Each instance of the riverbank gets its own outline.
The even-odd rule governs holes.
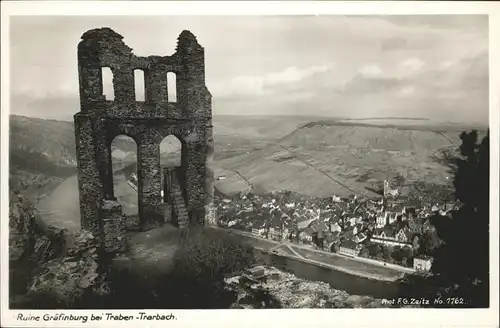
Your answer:
[[[262,252],[287,257],[294,260],[341,272],[360,277],[389,282],[395,282],[403,278],[405,274],[410,272],[403,272],[390,268],[370,263],[345,256],[306,248],[299,245],[288,243],[283,243],[258,237],[246,232],[235,230],[228,230],[220,228],[214,228],[237,234],[242,237],[255,248]]]
[[[246,309],[267,308],[271,307],[288,309],[311,308],[379,308],[390,307],[380,298],[363,295],[355,295],[342,290],[336,289],[326,282],[316,281],[311,281],[299,278],[294,274],[286,272],[272,266],[263,265],[255,268],[262,270],[264,279],[257,281],[250,281],[238,275],[224,279],[228,289],[238,294],[237,300],[232,304],[231,308],[242,309]]]

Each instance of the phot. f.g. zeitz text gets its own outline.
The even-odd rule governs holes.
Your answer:
[[[400,298],[385,299],[381,300],[384,305],[415,305],[417,306],[438,304],[435,299],[430,299],[422,297],[421,298],[403,297],[398,297]]]

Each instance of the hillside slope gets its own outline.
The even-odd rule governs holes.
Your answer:
[[[225,174],[233,172],[258,189],[269,190],[283,189],[320,197],[335,195],[346,196],[353,193],[369,197],[377,195],[371,189],[385,179],[391,180],[397,176],[403,177],[408,185],[417,180],[437,184],[448,184],[448,168],[437,162],[435,158],[441,149],[456,149],[460,142],[460,129],[439,128],[408,126],[404,127],[334,122],[312,122],[302,126],[276,143],[259,150],[243,155],[219,161],[217,166],[225,170],[219,174]],[[218,187],[224,191],[224,182],[218,182]]]
[[[283,189],[315,196],[344,195],[355,193],[368,196],[374,196],[372,189],[383,180],[399,176],[404,177],[408,183],[419,181],[446,184],[447,168],[436,161],[435,156],[443,148],[455,149],[460,142],[459,133],[470,128],[454,125],[432,124],[399,119],[388,125],[381,120],[374,121],[338,120],[327,120],[311,122],[305,117],[267,117],[214,117],[216,154],[215,164],[216,176],[226,176],[215,184],[222,193],[233,193],[252,187],[263,191]],[[11,178],[22,181],[11,181],[11,185],[22,185],[21,189],[32,184],[43,185],[44,181],[54,177],[61,178],[76,173],[74,128],[71,122],[40,119],[10,115],[10,162]],[[117,137],[112,146],[112,154],[117,168],[122,168],[136,163],[136,144],[131,138]],[[178,165],[180,160],[180,146],[178,142],[168,139],[161,146],[163,164]]]
[[[67,177],[76,174],[75,146],[73,124],[69,122],[32,118],[10,115],[9,164],[9,188],[16,193],[21,193],[31,199],[36,199],[50,192]]]
[[[73,123],[69,122],[43,119],[11,115],[10,118],[10,141],[9,145],[11,153],[21,150],[27,152],[43,154],[55,164],[62,165],[76,165],[75,154],[75,137]]]

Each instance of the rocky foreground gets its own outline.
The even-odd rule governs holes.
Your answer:
[[[238,293],[237,301],[232,304],[231,308],[249,309],[268,308],[375,308],[388,307],[388,305],[382,303],[382,299],[378,299],[368,296],[351,295],[344,291],[333,289],[328,283],[309,281],[298,278],[294,275],[269,266],[258,266],[253,269],[259,270],[264,273],[259,278],[255,279],[244,274],[225,279],[227,288]]]

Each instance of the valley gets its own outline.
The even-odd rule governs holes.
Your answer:
[[[449,168],[439,161],[442,150],[455,149],[460,142],[459,132],[477,127],[460,126],[452,123],[440,123],[411,119],[377,119],[355,120],[305,117],[214,116],[215,157],[214,164],[217,191],[229,195],[250,189],[263,193],[275,190],[286,190],[317,197],[325,197],[333,194],[343,197],[353,194],[368,198],[377,196],[382,181],[398,178],[405,184],[421,181],[436,185],[446,185],[450,183],[447,177]],[[74,139],[74,133],[71,122],[38,119],[11,115],[11,171],[20,176],[30,173],[63,179],[74,174],[76,165]],[[126,171],[135,172],[136,144],[129,138],[117,137],[112,145],[112,154],[115,167],[128,167]],[[161,166],[180,165],[180,142],[166,138],[161,145]],[[30,162],[37,163],[32,167],[25,167]],[[28,161],[23,161],[29,156],[33,159]],[[484,131],[480,131],[479,136],[484,135]]]

